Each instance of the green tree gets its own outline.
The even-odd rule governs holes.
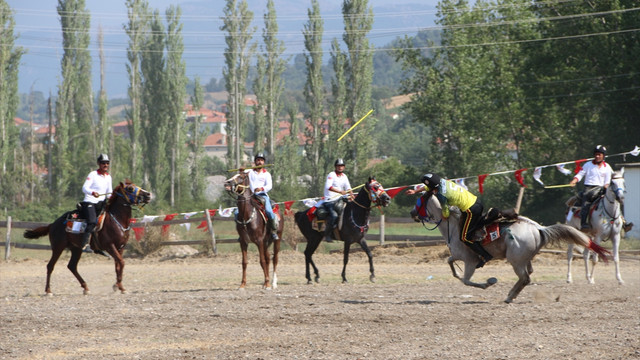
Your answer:
[[[84,172],[95,164],[96,155],[93,116],[91,77],[91,59],[88,49],[89,41],[90,16],[83,0],[59,0],[57,8],[61,23],[64,53],[61,60],[62,70],[61,81],[58,91],[58,99],[56,105],[56,114],[57,122],[54,147],[55,160],[55,167],[51,170],[56,180],[54,184],[53,193],[59,203],[63,196],[77,194],[84,180]],[[71,159],[77,159],[75,163],[71,165]]]
[[[170,205],[175,206],[176,191],[180,194],[181,184],[188,184],[189,173],[186,167],[179,165],[186,163],[188,154],[185,146],[186,140],[184,109],[185,101],[187,97],[186,90],[187,79],[185,62],[183,58],[184,46],[182,35],[182,25],[180,21],[181,11],[179,7],[170,6],[166,12],[167,25],[166,46],[166,52],[167,56],[165,74],[165,80],[167,84],[166,102],[169,122],[168,127],[170,136],[167,140],[170,150],[171,168],[171,186]]]
[[[308,11],[308,22],[304,24],[304,28],[303,32],[305,48],[304,57],[306,68],[306,81],[303,92],[305,101],[309,111],[307,115],[309,125],[305,129],[305,134],[307,138],[307,142],[305,146],[308,166],[306,170],[310,173],[312,180],[311,189],[320,190],[323,179],[323,171],[322,160],[324,137],[326,134],[323,129],[324,119],[324,103],[325,91],[322,73],[322,62],[323,52],[322,47],[323,25],[323,21],[320,15],[319,1],[313,0],[311,3],[312,7]]]
[[[373,20],[373,12],[367,0],[344,0],[342,8],[345,31],[343,38],[347,48],[347,68],[346,75],[349,97],[346,104],[347,116],[350,126],[354,125],[357,121],[368,113],[371,108],[371,94],[373,70],[372,54],[373,48],[367,37],[372,28]],[[370,117],[365,124],[360,124],[346,140],[348,144],[353,162],[353,174],[357,176],[360,168],[365,169],[368,155],[372,153],[374,145],[371,141],[370,133],[376,120]]]
[[[225,58],[225,66],[222,70],[229,96],[227,112],[227,126],[226,124],[228,149],[227,162],[230,167],[235,163],[235,167],[240,167],[244,148],[244,141],[242,129],[246,122],[246,112],[244,108],[244,96],[246,92],[246,84],[251,57],[255,51],[255,44],[250,44],[255,28],[250,25],[253,19],[253,12],[249,11],[246,0],[241,0],[238,4],[237,0],[227,0],[224,10],[223,25],[219,30],[226,31],[225,40],[227,47],[224,54]]]
[[[98,30],[98,40],[100,64],[100,88],[98,100],[98,107],[97,140],[96,146],[99,153],[107,152],[112,153],[108,151],[106,142],[107,138],[107,125],[108,117],[107,113],[108,107],[108,100],[105,88],[105,60],[103,42],[103,31],[101,25]]]
[[[345,126],[346,121],[347,87],[346,71],[347,55],[341,50],[337,39],[333,38],[332,42],[330,63],[332,67],[334,75],[331,81],[331,96],[329,105],[328,134],[328,138],[325,144],[324,161],[324,172],[326,173],[333,168],[334,161],[338,158],[344,158],[346,153],[346,141],[337,142],[346,129]]]
[[[14,201],[14,197],[18,192],[16,186],[24,182],[17,180],[12,170],[16,151],[18,147],[18,133],[14,123],[14,119],[18,105],[18,67],[24,51],[21,47],[15,46],[16,35],[14,33],[15,23],[13,12],[5,1],[0,1],[0,45],[0,92],[0,207],[5,208]]]
[[[191,143],[191,149],[192,158],[190,162],[191,166],[191,194],[194,199],[198,199],[203,194],[205,189],[203,168],[204,166],[203,160],[204,150],[203,146],[205,138],[205,133],[201,130],[202,116],[200,113],[204,100],[203,89],[200,82],[200,78],[196,76],[194,80],[194,86],[193,95],[191,98],[191,102],[195,115],[193,126],[191,132],[193,139]]]

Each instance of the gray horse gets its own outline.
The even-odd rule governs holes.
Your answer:
[[[515,221],[499,223],[500,234],[497,239],[484,246],[494,259],[506,259],[512,266],[518,277],[518,281],[512,288],[504,301],[509,304],[516,298],[526,285],[530,284],[530,275],[533,271],[531,261],[543,246],[561,241],[577,244],[594,251],[605,258],[606,250],[594,243],[584,234],[570,226],[563,224],[557,224],[545,227],[530,219],[519,215]],[[470,280],[474,273],[479,259],[477,254],[460,240],[460,210],[454,207],[451,208],[451,215],[446,219],[442,217],[442,210],[440,202],[428,191],[419,200],[412,214],[416,221],[421,220],[435,223],[447,242],[451,255],[448,259],[448,263],[455,277],[459,279],[466,285],[484,289],[498,282],[496,278],[490,278],[484,283],[475,283]],[[462,278],[457,273],[453,263],[458,260],[464,261],[464,274]]]
[[[619,246],[623,221],[621,208],[624,202],[625,186],[624,177],[624,168],[620,171],[614,173],[610,185],[606,190],[604,196],[597,202],[595,210],[590,215],[590,222],[592,226],[591,230],[586,233],[593,238],[595,243],[599,245],[602,241],[610,239],[612,243],[613,260],[615,265],[615,273],[618,284],[623,285],[624,283],[621,277],[619,263]],[[593,273],[598,260],[596,256],[592,256],[591,251],[583,251],[583,255],[585,266],[586,278],[589,284],[594,284]],[[573,255],[573,244],[569,244],[567,255],[568,262],[567,279],[568,284],[572,282],[571,266]],[[577,212],[578,216],[572,216],[568,217],[567,224],[579,229],[580,225],[579,208]],[[589,259],[591,259],[592,266],[589,272]],[[572,211],[572,214],[577,211]]]

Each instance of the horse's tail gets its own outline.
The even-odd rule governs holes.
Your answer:
[[[612,255],[609,251],[594,242],[585,234],[571,226],[564,224],[555,224],[547,227],[541,226],[539,229],[544,239],[544,244],[548,243],[553,244],[562,241],[569,243],[569,242],[583,247],[597,253],[604,262],[607,262],[607,255]]]
[[[50,230],[51,224],[50,224],[46,226],[42,226],[34,229],[29,230],[25,230],[24,235],[23,233],[24,238],[31,239],[36,239],[46,235],[49,234]]]

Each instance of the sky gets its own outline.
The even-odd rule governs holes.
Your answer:
[[[58,0],[7,0],[8,4],[14,12],[16,40],[16,45],[25,48],[27,52],[22,58],[19,76],[19,93],[28,93],[31,89],[56,95],[60,76],[60,63],[63,52],[59,17],[56,10]],[[224,62],[223,53],[226,46],[224,42],[225,32],[219,31],[225,0],[193,0],[187,1],[149,0],[150,7],[159,11],[163,20],[165,10],[172,5],[179,6],[182,10],[183,36],[185,49],[183,55],[186,65],[186,73],[190,80],[198,75],[204,85],[212,78],[221,79]],[[100,66],[97,41],[98,27],[102,28],[104,36],[105,68],[106,77],[105,84],[108,98],[125,98],[128,84],[126,69],[126,55],[128,39],[123,29],[127,19],[125,0],[86,0],[86,5],[91,15],[91,44],[89,48],[93,59],[93,87],[96,92],[100,86]],[[369,0],[374,12],[374,24],[368,38],[377,47],[381,47],[399,36],[414,35],[418,30],[434,26],[436,0]],[[275,0],[279,29],[279,38],[284,41],[286,49],[283,55],[292,57],[303,52],[303,24],[308,21],[307,12],[311,1],[291,0]],[[344,27],[341,11],[342,0],[321,0],[320,9],[324,22],[323,42],[325,46],[325,62],[329,55],[328,49],[333,38],[341,39]],[[254,41],[261,42],[262,31],[267,0],[250,0],[248,5],[254,14]]]

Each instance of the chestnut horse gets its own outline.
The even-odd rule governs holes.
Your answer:
[[[274,241],[271,236],[271,231],[267,225],[266,214],[258,210],[259,204],[259,200],[254,197],[251,191],[248,174],[243,171],[226,180],[224,186],[226,191],[237,200],[237,204],[236,229],[239,235],[239,240],[242,253],[242,280],[239,289],[244,290],[246,283],[246,270],[248,263],[247,251],[249,242],[255,243],[258,248],[260,263],[264,273],[264,278],[263,289],[277,289],[277,275],[276,271],[278,262],[278,255],[283,228],[283,219],[280,217],[277,231],[279,238]],[[269,265],[270,261],[269,246],[274,242],[273,259],[273,278],[270,285]]]
[[[92,236],[91,243],[91,248],[108,252],[115,261],[116,282],[113,288],[115,292],[118,288],[122,293],[126,293],[122,283],[124,263],[122,255],[128,240],[131,227],[130,222],[132,215],[131,205],[143,206],[151,201],[150,193],[133,184],[126,184],[121,183],[114,190],[103,211],[104,217],[103,225],[97,232],[97,236]],[[67,212],[52,223],[48,225],[25,231],[24,238],[35,239],[48,234],[50,241],[52,252],[51,258],[47,265],[47,275],[45,291],[47,295],[51,296],[50,278],[56,263],[64,249],[70,249],[71,255],[67,268],[72,272],[84,290],[85,295],[90,294],[87,284],[77,271],[77,266],[82,254],[82,234],[71,233],[66,231],[68,217],[72,212]]]
[[[375,206],[388,206],[391,199],[382,186],[382,185],[371,176],[368,181],[353,200],[346,204],[342,213],[342,226],[339,230],[340,238],[344,243],[343,269],[341,274],[343,283],[347,283],[346,274],[346,267],[348,262],[350,246],[354,243],[358,243],[368,256],[370,268],[370,281],[375,283],[375,276],[372,255],[364,237],[368,230],[369,217],[371,208]],[[312,223],[307,216],[308,209],[295,213],[295,220],[301,232],[308,242],[304,252],[305,256],[306,276],[308,285],[312,283],[310,272],[310,266],[313,267],[316,282],[319,282],[319,274],[318,269],[313,261],[312,256],[318,247],[323,238],[323,233],[316,230],[312,227]]]

